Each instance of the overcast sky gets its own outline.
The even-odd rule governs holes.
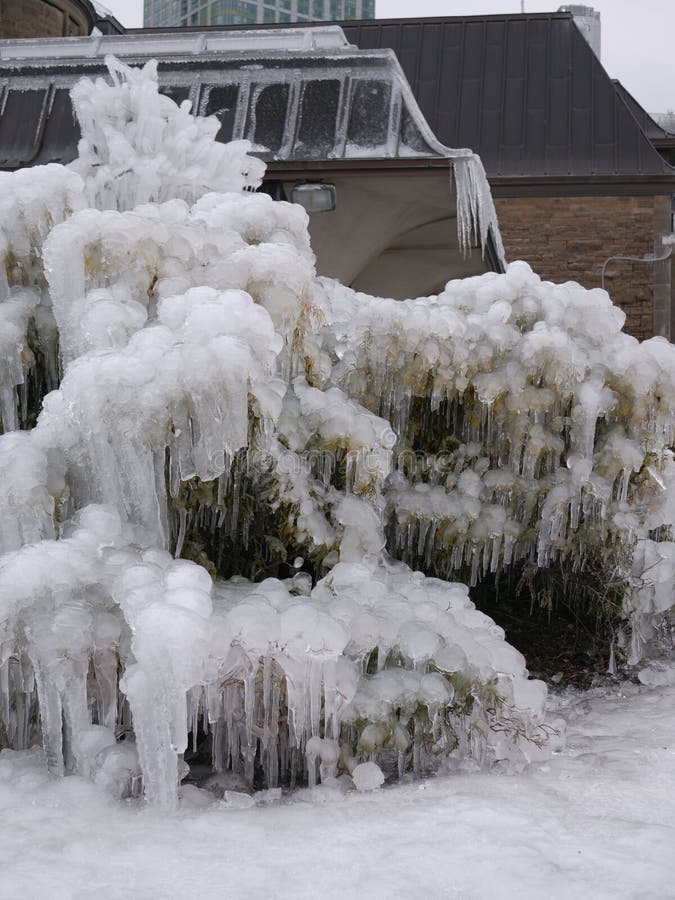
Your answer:
[[[587,3],[601,12],[602,26],[602,62],[611,76],[618,78],[649,112],[660,112],[675,109],[675,75],[673,71],[675,24],[675,1],[671,0],[591,0]],[[520,12],[521,0],[414,0],[376,0],[377,18],[398,17],[411,17],[410,8],[414,7],[414,17],[445,15],[476,15],[507,12]],[[126,27],[141,27],[143,0],[101,0]],[[540,0],[524,0],[525,12],[554,11],[560,7],[562,0],[551,3]]]

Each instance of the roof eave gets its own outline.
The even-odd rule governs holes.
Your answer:
[[[675,193],[675,169],[672,174],[666,172],[661,175],[602,175],[580,176],[489,176],[489,182],[495,197],[538,196],[627,196],[670,195]]]
[[[324,178],[337,173],[379,175],[389,175],[396,172],[413,170],[436,172],[440,169],[447,171],[449,166],[453,166],[453,157],[429,157],[362,159],[308,160],[286,160],[268,161],[267,166],[267,179],[271,177],[282,180],[302,178]]]

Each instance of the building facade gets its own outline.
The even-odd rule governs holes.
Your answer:
[[[591,8],[574,5],[559,13],[510,14],[348,23],[343,28],[349,43],[364,48],[391,48],[396,53],[425,118],[439,141],[447,147],[469,147],[481,157],[490,183],[507,260],[525,259],[543,279],[555,282],[574,281],[589,289],[604,286],[626,315],[625,331],[641,339],[657,335],[675,339],[675,281],[669,245],[662,242],[672,233],[671,204],[675,195],[675,169],[669,162],[671,152],[675,161],[675,137],[658,126],[622,86],[610,79],[590,41],[593,35],[578,26],[581,11],[600,25]]]
[[[357,19],[372,19],[375,15],[375,0],[144,0],[144,26],[148,28],[174,26],[211,26],[239,24],[278,23],[321,21],[339,21]]]
[[[67,163],[77,157],[80,130],[74,118],[69,90],[83,76],[104,75],[107,55],[135,64],[151,58],[157,60],[160,89],[177,103],[188,102],[197,115],[215,116],[220,123],[217,141],[248,140],[268,166],[262,190],[275,199],[300,203],[310,213],[309,226],[317,271],[359,291],[393,299],[437,294],[450,279],[504,270],[497,228],[485,175],[467,151],[454,152],[438,143],[420,112],[394,53],[390,50],[361,50],[348,44],[341,26],[323,24],[306,28],[273,26],[264,40],[246,28],[164,31],[160,29],[127,36],[98,36],[37,44],[28,59],[22,41],[6,42],[0,56],[0,172],[52,162]],[[475,229],[479,199],[481,220],[479,234]]]
[[[93,5],[87,0],[0,0],[0,39],[44,37],[64,37],[89,35],[97,17]]]

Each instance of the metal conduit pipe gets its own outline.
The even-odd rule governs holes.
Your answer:
[[[617,255],[608,257],[603,263],[601,269],[601,288],[605,290],[605,275],[608,264],[613,261],[627,261],[639,263],[655,263],[665,261],[672,255],[673,248],[672,243],[663,255],[657,256],[653,254],[648,254],[643,257],[637,257]]]

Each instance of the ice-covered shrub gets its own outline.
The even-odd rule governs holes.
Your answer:
[[[604,292],[543,283],[521,262],[501,274],[453,282],[438,296],[401,302],[362,295],[315,275],[304,210],[251,192],[263,172],[244,145],[216,145],[214,121],[196,119],[158,94],[152,65],[137,73],[111,62],[112,83],[82,81],[74,93],[84,135],[78,162],[4,177],[0,234],[0,413],[4,434],[0,439],[0,740],[23,748],[41,732],[49,768],[89,774],[118,793],[138,791],[165,808],[174,806],[185,753],[270,787],[351,773],[359,790],[377,786],[381,775],[430,771],[449,759],[519,764],[539,753],[551,731],[542,720],[545,686],[528,678],[524,659],[452,578],[465,572],[471,581],[516,564],[582,566],[589,555],[626,560],[624,615],[632,627],[634,659],[672,604],[672,398],[675,394],[675,354],[664,340],[639,343],[621,332],[622,316]],[[114,748],[120,729],[136,738],[122,753]]]

